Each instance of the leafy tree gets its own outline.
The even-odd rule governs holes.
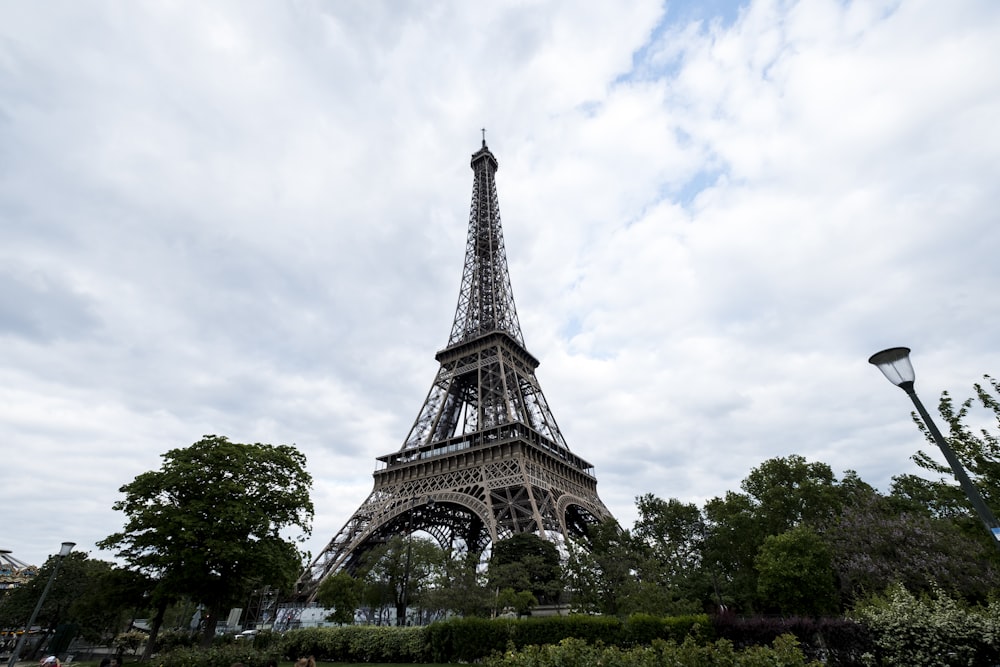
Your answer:
[[[712,599],[712,587],[709,575],[702,566],[702,554],[705,538],[705,523],[702,513],[696,505],[683,503],[676,499],[663,500],[650,493],[637,498],[638,517],[633,528],[633,537],[646,547],[646,558],[639,564],[640,580],[657,583],[655,596],[652,589],[644,592],[643,596],[651,599],[636,602],[636,606],[643,611],[674,614],[693,613],[701,610],[705,601]]]
[[[972,429],[967,422],[984,414],[991,418],[995,426],[1000,427],[1000,382],[986,374],[984,384],[974,383],[975,396],[966,399],[957,407],[948,392],[943,392],[937,408],[948,429],[945,437],[987,505],[996,513],[1000,506],[1000,439],[987,428]],[[989,538],[962,489],[956,484],[952,469],[920,449],[913,457],[918,466],[936,475],[938,479],[928,480],[910,474],[894,478],[894,493],[922,504],[935,515],[958,519],[969,532]],[[922,420],[914,412],[913,419],[936,453],[939,448]],[[981,410],[971,413],[976,404]]]
[[[938,588],[970,600],[981,600],[1000,585],[1000,572],[990,561],[993,554],[991,546],[966,533],[952,520],[931,514],[914,505],[871,491],[867,496],[855,498],[824,530],[823,536],[830,549],[842,601],[850,604],[870,594],[881,592],[891,585],[901,584],[914,593],[929,593]]]
[[[253,589],[264,585],[289,590],[301,569],[302,557],[294,542],[284,537],[281,532],[296,528],[302,531],[300,542],[310,533],[313,508],[309,495],[312,479],[305,469],[305,458],[294,446],[234,443],[222,436],[207,436],[189,447],[166,452],[161,469],[144,473],[119,489],[126,496],[112,507],[125,513],[127,520],[123,530],[104,539],[98,546],[112,550],[131,567],[158,581],[154,593],[161,609],[178,596],[188,595],[204,604],[204,645],[211,643],[218,615]]]
[[[726,601],[744,610],[752,610],[757,602],[758,586],[755,560],[759,550],[768,536],[781,534],[801,524],[817,527],[837,516],[846,502],[866,487],[853,473],[847,473],[843,487],[838,483],[829,466],[821,462],[809,463],[800,455],[791,455],[786,458],[771,458],[755,468],[741,484],[744,493],[728,492],[724,498],[714,498],[705,504],[705,513],[708,523],[704,555],[706,567],[715,574],[720,593]]]
[[[562,587],[562,577],[559,554],[554,544],[530,533],[520,533],[494,544],[489,563],[489,585],[491,590],[498,591],[509,587],[516,592],[528,591],[541,603],[557,603]]]
[[[801,524],[779,535],[768,536],[758,552],[755,561],[758,572],[758,591],[763,608],[768,611],[791,615],[817,616],[836,612],[838,605],[830,552],[820,536],[808,526]]]
[[[516,591],[512,588],[506,588],[498,592],[497,599],[497,610],[501,613],[506,610],[513,610],[518,617],[527,615],[539,602],[532,593],[527,590]]]
[[[571,542],[567,545],[569,552],[565,572],[568,587],[571,592],[574,606],[581,611],[595,612],[611,616],[625,616],[637,610],[636,600],[642,597],[643,588],[648,592],[655,584],[639,581],[639,570],[644,557],[644,547],[614,520],[607,520],[589,528],[586,545]]]
[[[72,625],[75,633],[95,642],[117,632],[130,609],[143,602],[142,583],[136,588],[127,574],[106,561],[89,558],[85,552],[73,551],[61,561],[58,573],[35,622],[49,635],[60,625]],[[37,575],[20,587],[8,591],[0,600],[0,627],[18,627],[27,622],[59,559],[53,555],[38,571]]]
[[[476,554],[458,553],[442,559],[441,565],[434,575],[431,584],[423,594],[422,604],[425,608],[436,611],[449,611],[464,617],[488,615],[493,604],[495,596],[490,594],[484,575],[480,572],[479,559]]]
[[[334,612],[328,616],[327,620],[343,624],[353,624],[355,616],[355,612],[361,601],[363,583],[346,572],[341,572],[325,579],[318,588],[317,595],[317,601],[326,608],[333,608]]]
[[[114,636],[126,626],[131,618],[148,616],[149,607],[149,593],[154,583],[140,573],[96,560],[95,566],[85,573],[87,585],[73,601],[70,610],[82,636],[89,641],[96,643],[108,636]]]
[[[780,534],[804,522],[815,524],[838,513],[844,500],[836,479],[828,464],[819,462],[809,463],[800,455],[791,455],[786,458],[769,459],[753,470],[741,484],[753,507],[756,525],[767,535]]]
[[[444,556],[443,550],[433,541],[427,538],[408,536],[394,536],[386,543],[369,551],[358,573],[364,579],[365,585],[362,591],[362,601],[368,605],[371,611],[390,605],[395,608],[397,625],[406,625],[406,608],[420,601],[432,582],[434,574],[440,566]]]

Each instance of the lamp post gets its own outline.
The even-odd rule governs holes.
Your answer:
[[[8,663],[8,667],[14,667],[18,660],[28,633],[33,625],[43,605],[45,599],[50,590],[63,559],[70,553],[75,545],[75,542],[63,542],[58,553],[58,558],[46,585],[35,607],[24,631],[18,640],[13,653]]]
[[[915,392],[914,387],[915,375],[909,357],[910,349],[905,347],[897,347],[884,350],[871,356],[869,362],[878,367],[888,380],[905,391],[912,401],[927,428],[946,459],[965,494],[974,507],[980,519],[994,539],[994,544],[1000,550],[1000,525],[967,474],[961,463],[937,427]]]

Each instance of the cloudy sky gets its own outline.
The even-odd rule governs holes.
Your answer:
[[[988,0],[675,2],[671,0],[467,2],[216,1],[0,2],[0,443],[2,459],[0,548],[39,564],[66,539],[104,559],[94,543],[123,526],[124,517],[111,509],[123,484],[161,464],[160,454],[216,433],[241,442],[295,444],[307,455],[317,513],[309,549],[316,555],[371,491],[375,457],[399,449],[439,367],[433,356],[447,342],[458,294],[472,185],[469,158],[485,135],[500,164],[497,182],[514,293],[528,350],[541,360],[537,378],[573,451],[595,464],[601,498],[626,526],[635,519],[634,497],[644,492],[698,503],[731,490],[762,460],[797,453],[888,490],[891,476],[915,470],[908,458],[923,445],[906,398],[866,362],[871,353],[897,344],[913,347],[918,391],[932,405],[944,389],[964,398],[985,373],[1000,374],[1000,187],[1000,4]]]

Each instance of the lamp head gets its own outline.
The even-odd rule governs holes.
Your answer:
[[[75,545],[75,542],[63,542],[60,549],[58,555],[62,558],[68,555],[72,550]]]
[[[909,393],[913,391],[915,376],[909,357],[910,349],[905,347],[895,347],[878,352],[870,357],[869,362],[877,367],[885,376],[893,384],[902,388]]]

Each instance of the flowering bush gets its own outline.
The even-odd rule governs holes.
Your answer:
[[[993,602],[987,607],[967,607],[940,590],[935,590],[934,595],[915,596],[899,584],[888,588],[886,595],[872,598],[858,605],[853,612],[854,618],[868,627],[876,647],[876,654],[871,657],[871,664],[920,666],[965,665],[983,665],[1000,663],[1000,603]]]

